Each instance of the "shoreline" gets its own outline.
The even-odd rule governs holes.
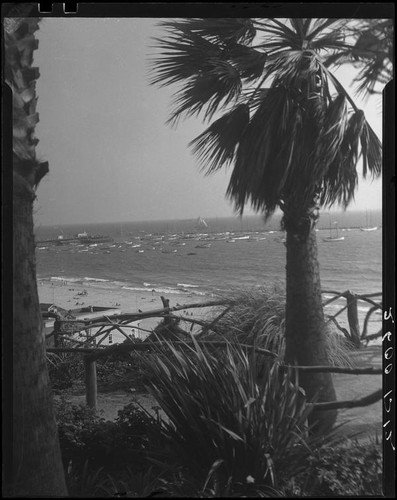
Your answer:
[[[39,304],[53,304],[68,311],[84,307],[95,306],[118,309],[121,313],[148,312],[163,309],[162,296],[169,300],[170,307],[206,302],[212,299],[208,296],[184,292],[168,294],[149,289],[145,290],[133,290],[126,288],[107,288],[96,282],[92,285],[86,282],[82,284],[65,280],[53,281],[46,279],[37,279]],[[212,308],[202,308],[191,310],[179,310],[178,314],[198,319],[203,318]],[[154,317],[141,320],[141,328],[151,330],[162,320]]]
[[[162,296],[169,300],[170,307],[217,300],[217,296],[211,293],[198,293],[193,289],[182,289],[178,292],[176,288],[169,289],[165,288],[156,289],[149,287],[130,287],[112,286],[111,282],[104,280],[85,278],[78,280],[65,278],[66,279],[37,278],[39,300],[40,304],[53,304],[67,311],[84,307],[95,306],[110,308],[116,308],[122,313],[150,312],[156,310],[163,309]],[[199,309],[181,310],[177,314],[184,316],[190,316],[196,319],[202,319],[212,311],[213,316],[215,312],[215,308],[197,308]],[[379,328],[381,323],[375,313],[368,325],[368,335],[376,332]],[[160,322],[160,318],[149,318],[142,320],[142,328],[151,330]],[[359,307],[358,314],[360,324],[362,328],[367,308]],[[325,312],[335,314],[335,308],[341,305],[335,303],[325,308]],[[344,314],[339,320],[341,326],[348,329],[347,319]],[[370,345],[379,345],[379,338],[374,341],[370,341]],[[188,329],[191,324],[185,323]]]

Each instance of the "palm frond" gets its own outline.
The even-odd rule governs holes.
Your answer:
[[[354,83],[358,84],[357,93],[367,95],[375,93],[375,88],[378,83],[385,83],[392,79],[393,71],[392,58],[393,60],[393,25],[391,20],[368,20],[350,28],[346,31],[354,41],[348,45],[339,47],[335,47],[338,51],[330,56],[324,61],[327,68],[333,64],[353,63],[351,64],[363,66],[358,76],[354,79]]]
[[[393,78],[392,63],[384,57],[378,56],[380,57],[373,58],[366,62],[366,63],[356,78],[354,79],[354,83],[358,84],[357,91],[357,95],[369,95],[382,92],[383,88],[376,91],[375,88],[378,84],[386,84]]]
[[[306,35],[306,38],[310,41],[314,40],[317,35],[333,25],[338,22],[338,19],[337,19],[331,18],[333,19],[319,19],[314,21],[313,26],[313,30]]]
[[[267,58],[266,53],[261,52],[249,47],[242,45],[236,45],[230,49],[228,56],[231,62],[238,70],[242,78],[248,81],[256,80],[262,75]]]
[[[174,22],[166,22],[160,23],[160,26],[175,28],[188,32],[192,32],[214,42],[226,45],[240,43],[240,44],[249,45],[255,37],[256,33],[253,21],[248,18],[193,18],[181,20]]]
[[[361,153],[363,160],[363,177],[365,178],[369,170],[374,177],[380,175],[382,166],[381,143],[365,119],[364,113],[360,110],[352,115],[349,120],[348,126],[338,151],[323,178],[323,190],[321,198],[321,203],[329,207],[336,203],[341,204],[345,209],[354,198],[354,194],[358,181],[357,171],[356,167],[360,151],[360,143],[361,145]]]
[[[352,62],[350,51],[347,49],[342,51],[338,50],[337,50],[327,57],[323,62],[324,66],[328,68],[332,66],[339,66],[343,64]]]
[[[345,209],[354,198],[354,193],[357,186],[358,178],[356,167],[359,153],[359,144],[365,122],[364,112],[360,111],[351,116],[348,123],[347,129],[339,146],[338,150],[323,179],[324,185],[323,198],[322,200],[324,204],[330,206],[336,202],[340,203]]]
[[[382,147],[381,143],[379,139],[373,130],[366,121],[363,126],[362,133],[360,137],[362,151],[363,161],[363,177],[365,178],[369,169],[369,171],[373,177],[377,177],[381,174],[382,168]]]
[[[217,45],[192,32],[186,32],[175,30],[168,37],[160,38],[153,38],[157,43],[156,48],[161,51],[160,57],[155,57],[152,61],[152,67],[153,77],[150,83],[156,85],[165,86],[183,81],[192,77],[196,77],[200,72],[205,71],[208,66],[208,60],[222,60],[223,49]]]
[[[351,157],[348,148],[347,144],[343,143],[343,146],[336,158],[329,168],[327,173],[324,177],[320,202],[322,206],[330,207],[336,203],[337,203],[345,208],[354,200],[354,195],[358,180],[356,165],[350,161]]]
[[[249,104],[251,112],[252,113],[256,111],[262,102],[263,100],[272,89],[268,88],[263,88],[259,87],[246,93],[247,103]]]
[[[201,72],[194,78],[190,79],[183,89],[174,95],[174,103],[175,105],[168,123],[175,124],[182,117],[192,116],[204,111],[204,119],[211,118],[220,106],[226,106],[238,98],[241,93],[242,87],[241,81],[239,73],[230,63],[213,59],[207,62],[207,72]]]
[[[349,47],[344,41],[340,39],[340,34],[337,32],[331,33],[324,36],[313,41],[310,45],[311,48],[319,50],[320,49],[335,50],[339,51],[345,49],[349,49]]]
[[[316,160],[314,163],[314,178],[320,179],[330,164],[332,164],[339,151],[348,127],[348,111],[346,103],[346,99],[343,94],[339,94],[334,101],[331,102],[326,112],[323,128],[316,145]]]
[[[292,93],[284,87],[279,86],[262,93],[262,101],[258,104],[257,109],[244,132],[237,148],[234,168],[230,180],[227,192],[228,197],[234,200],[237,210],[242,211],[248,199],[255,210],[262,210],[269,215],[274,211],[278,203],[282,192],[290,177],[295,177],[294,170],[299,163],[297,156],[301,147],[301,142],[302,109],[297,105]]]
[[[290,41],[294,43],[297,43],[298,39],[296,31],[295,31],[287,26],[287,24],[274,18],[269,19],[273,24],[277,26],[281,35]],[[290,19],[290,22],[293,22],[293,19]]]
[[[245,104],[240,104],[231,111],[212,123],[202,134],[188,144],[193,148],[193,152],[199,160],[207,174],[210,174],[224,166],[230,164],[234,159],[236,147],[245,129],[249,122],[249,107]]]

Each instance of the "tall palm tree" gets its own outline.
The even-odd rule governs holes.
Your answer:
[[[35,88],[39,72],[33,65],[33,53],[39,44],[35,35],[40,19],[33,17],[22,17],[20,11],[18,16],[4,19],[4,48],[5,60],[4,73],[5,79],[12,92],[13,107],[13,154],[12,165],[4,165],[13,171],[13,330],[9,327],[9,332],[12,336],[13,356],[13,372],[12,420],[11,445],[12,463],[10,477],[3,478],[7,484],[6,496],[37,497],[58,497],[67,495],[59,444],[46,363],[46,356],[36,279],[34,234],[33,229],[33,206],[37,185],[48,170],[47,162],[39,162],[36,157],[36,145],[38,141],[33,135],[38,119],[36,108],[37,99]],[[20,8],[27,11],[24,16],[28,15],[33,5],[28,4]]]
[[[381,170],[381,144],[359,109],[324,61],[331,55],[351,47],[344,37],[350,21],[333,19],[212,19],[193,18],[160,22],[165,37],[156,38],[158,53],[154,58],[152,84],[162,86],[175,85],[174,104],[169,123],[175,125],[179,119],[199,115],[210,124],[190,145],[206,173],[210,174],[225,166],[233,167],[226,195],[234,201],[236,210],[242,214],[247,202],[268,219],[279,206],[283,213],[283,225],[287,234],[286,297],[286,361],[300,365],[327,364],[327,357],[316,237],[314,229],[320,208],[338,203],[346,208],[353,198],[358,178],[356,167],[361,152],[364,175],[380,176]],[[309,398],[317,397],[319,401],[331,401],[336,398],[331,375],[326,373],[301,375],[300,382]],[[328,430],[336,420],[336,411],[314,413],[312,419],[318,429]]]

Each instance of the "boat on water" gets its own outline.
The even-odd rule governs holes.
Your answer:
[[[359,229],[362,231],[368,232],[377,230],[379,228],[376,226],[372,227],[362,228]]]
[[[346,238],[343,236],[339,237],[327,237],[323,238],[323,241],[328,242],[335,242],[342,241]]]
[[[196,228],[207,228],[208,226],[207,221],[206,223],[205,219],[200,216],[200,217],[197,218],[196,223]]]
[[[97,234],[95,235],[91,235],[84,231],[83,233],[79,233],[71,237],[66,237],[62,234],[55,239],[38,242],[40,244],[53,244],[59,246],[71,245],[76,244],[80,244],[91,245],[101,243],[109,243],[115,241],[110,236]]]
[[[332,230],[331,221],[330,222],[330,233],[328,237],[323,238],[323,241],[326,242],[337,242],[342,241],[346,238],[344,236],[340,236],[339,234],[338,221],[334,221],[334,225],[335,227],[334,231]]]
[[[209,242],[208,244],[204,244],[196,245],[195,248],[210,248],[211,246],[211,245]]]
[[[375,231],[379,228],[376,226],[371,226],[369,225],[370,221],[370,217],[367,209],[366,214],[366,225],[365,227],[361,227],[360,230],[366,232],[370,232]]]

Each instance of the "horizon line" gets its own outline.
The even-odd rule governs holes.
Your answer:
[[[77,221],[75,222],[66,222],[57,224],[51,223],[40,224],[36,222],[33,224],[37,227],[49,227],[70,226],[81,225],[110,224],[146,223],[183,222],[194,222],[200,217],[207,220],[224,219],[232,219],[255,218],[263,218],[263,214],[250,214],[241,216],[237,215],[211,216],[201,216],[185,218],[151,219],[102,221],[86,222]],[[357,208],[349,210],[338,209],[336,210],[320,210],[320,216],[323,215],[335,213],[343,213],[372,212],[382,212],[382,208],[366,209],[355,209]],[[271,216],[279,217],[283,215],[279,211]]]

